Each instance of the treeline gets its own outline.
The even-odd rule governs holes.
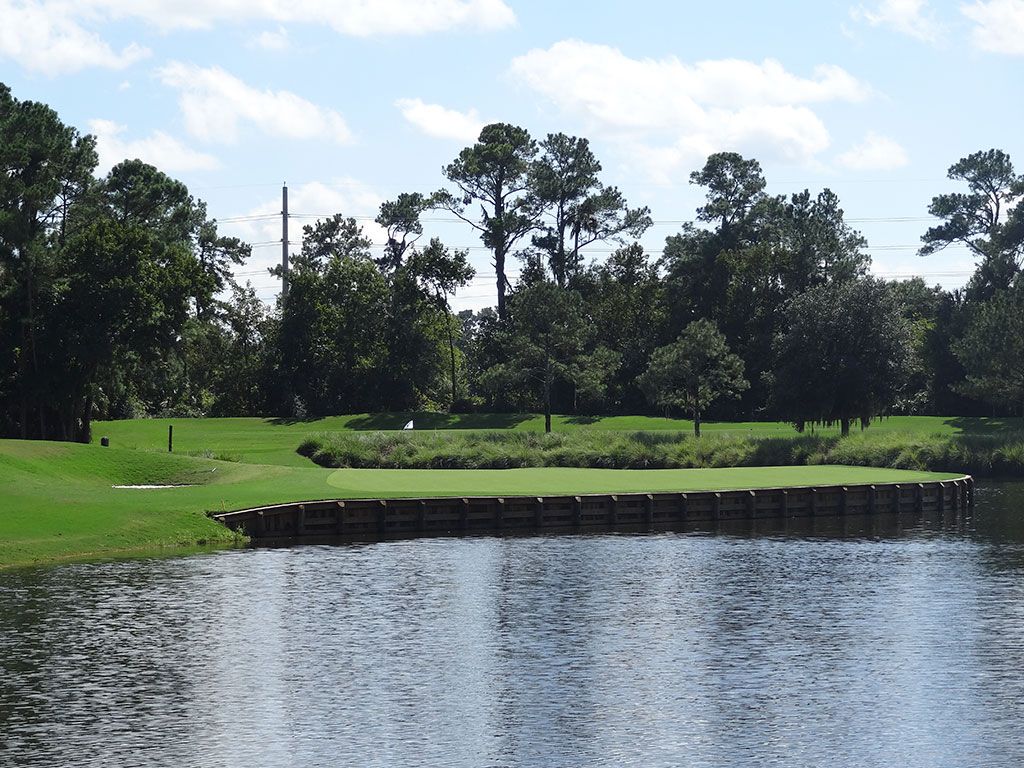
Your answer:
[[[538,142],[516,125],[492,124],[445,168],[439,192],[403,194],[381,206],[377,222],[389,235],[382,249],[373,247],[355,220],[341,213],[305,228],[302,250],[293,256],[288,295],[269,308],[230,275],[250,254],[247,244],[221,235],[204,207],[182,184],[139,160],[127,160],[97,179],[95,145],[44,105],[16,99],[0,84],[0,298],[0,435],[87,441],[92,419],[166,415],[271,415],[297,418],[377,410],[537,411],[589,414],[664,412],[702,418],[763,419],[849,424],[887,413],[1018,414],[1024,403],[1024,204],[1024,183],[1005,153],[994,149],[961,159],[948,172],[966,191],[936,195],[929,209],[938,222],[922,236],[925,256],[950,244],[964,244],[976,257],[978,271],[963,290],[949,292],[921,281],[890,282],[871,277],[865,239],[847,224],[833,192],[769,196],[758,161],[729,152],[712,155],[690,181],[706,190],[706,202],[657,255],[648,253],[636,242],[652,224],[647,207],[630,207],[620,191],[601,182],[601,166],[586,140],[555,133]],[[475,229],[493,257],[495,306],[480,312],[452,313],[450,297],[475,277],[466,255],[425,232],[431,211],[445,210]],[[609,257],[590,262],[586,247],[604,242]]]

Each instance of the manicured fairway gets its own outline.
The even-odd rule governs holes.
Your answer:
[[[178,419],[142,419],[95,423],[93,432],[96,443],[102,435],[111,437],[113,447],[166,451],[168,425],[174,425],[174,451],[181,453],[202,453],[228,456],[246,462],[302,467],[308,467],[311,462],[295,453],[297,446],[311,433],[363,430],[397,430],[412,418],[420,430],[502,430],[543,431],[543,416],[527,414],[476,414],[456,415],[429,413],[347,415],[299,422],[275,419],[242,418]],[[898,432],[910,434],[998,434],[1024,429],[1024,420],[1003,418],[995,419],[955,417],[892,417],[874,422],[867,431],[871,435]],[[556,416],[553,421],[555,431],[588,430],[651,431],[693,431],[691,421],[640,416],[621,416],[598,418]],[[702,425],[703,432],[779,437],[797,435],[792,425],[782,422],[714,422]],[[838,434],[838,428],[818,429],[819,433]]]
[[[175,551],[199,545],[230,545],[234,535],[206,517],[206,513],[293,501],[332,498],[465,495],[519,495],[715,489],[817,484],[914,481],[955,477],[918,472],[831,466],[705,470],[598,470],[551,468],[511,470],[335,470],[223,462],[154,452],[61,443],[0,440],[0,567],[110,556],[154,550]],[[153,490],[117,489],[112,485],[190,485]]]

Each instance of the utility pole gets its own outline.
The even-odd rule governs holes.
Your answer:
[[[287,298],[289,283],[289,250],[288,227],[288,191],[286,183],[282,186],[282,294],[282,298]]]

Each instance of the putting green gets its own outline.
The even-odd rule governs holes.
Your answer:
[[[607,493],[739,490],[759,488],[925,482],[957,478],[962,475],[849,466],[818,465],[812,466],[639,470],[571,468],[533,468],[498,470],[402,470],[342,469],[332,471],[327,481],[344,498],[385,498],[403,497],[551,495]]]

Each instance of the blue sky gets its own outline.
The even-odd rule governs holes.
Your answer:
[[[954,288],[965,282],[974,265],[963,248],[922,259],[915,254],[932,196],[956,187],[944,178],[948,166],[971,151],[1004,148],[1024,168],[1024,0],[812,2],[603,2],[495,0],[0,0],[0,77],[19,98],[49,102],[66,121],[98,136],[104,169],[127,156],[143,158],[187,183],[228,231],[256,243],[253,260],[239,271],[270,301],[278,288],[264,268],[279,259],[280,183],[289,183],[294,235],[315,216],[337,212],[372,219],[380,202],[404,191],[430,191],[444,184],[440,171],[487,121],[505,121],[525,126],[536,138],[554,130],[588,137],[604,168],[604,182],[619,186],[632,205],[648,205],[657,224],[643,239],[653,255],[700,203],[702,193],[687,181],[709,152],[732,149],[761,160],[772,194],[830,187],[841,197],[848,219],[868,237],[876,273],[889,277],[921,274],[930,282]],[[428,229],[454,246],[468,246],[479,277],[454,302],[459,309],[493,303],[493,268],[469,227],[432,219]]]

